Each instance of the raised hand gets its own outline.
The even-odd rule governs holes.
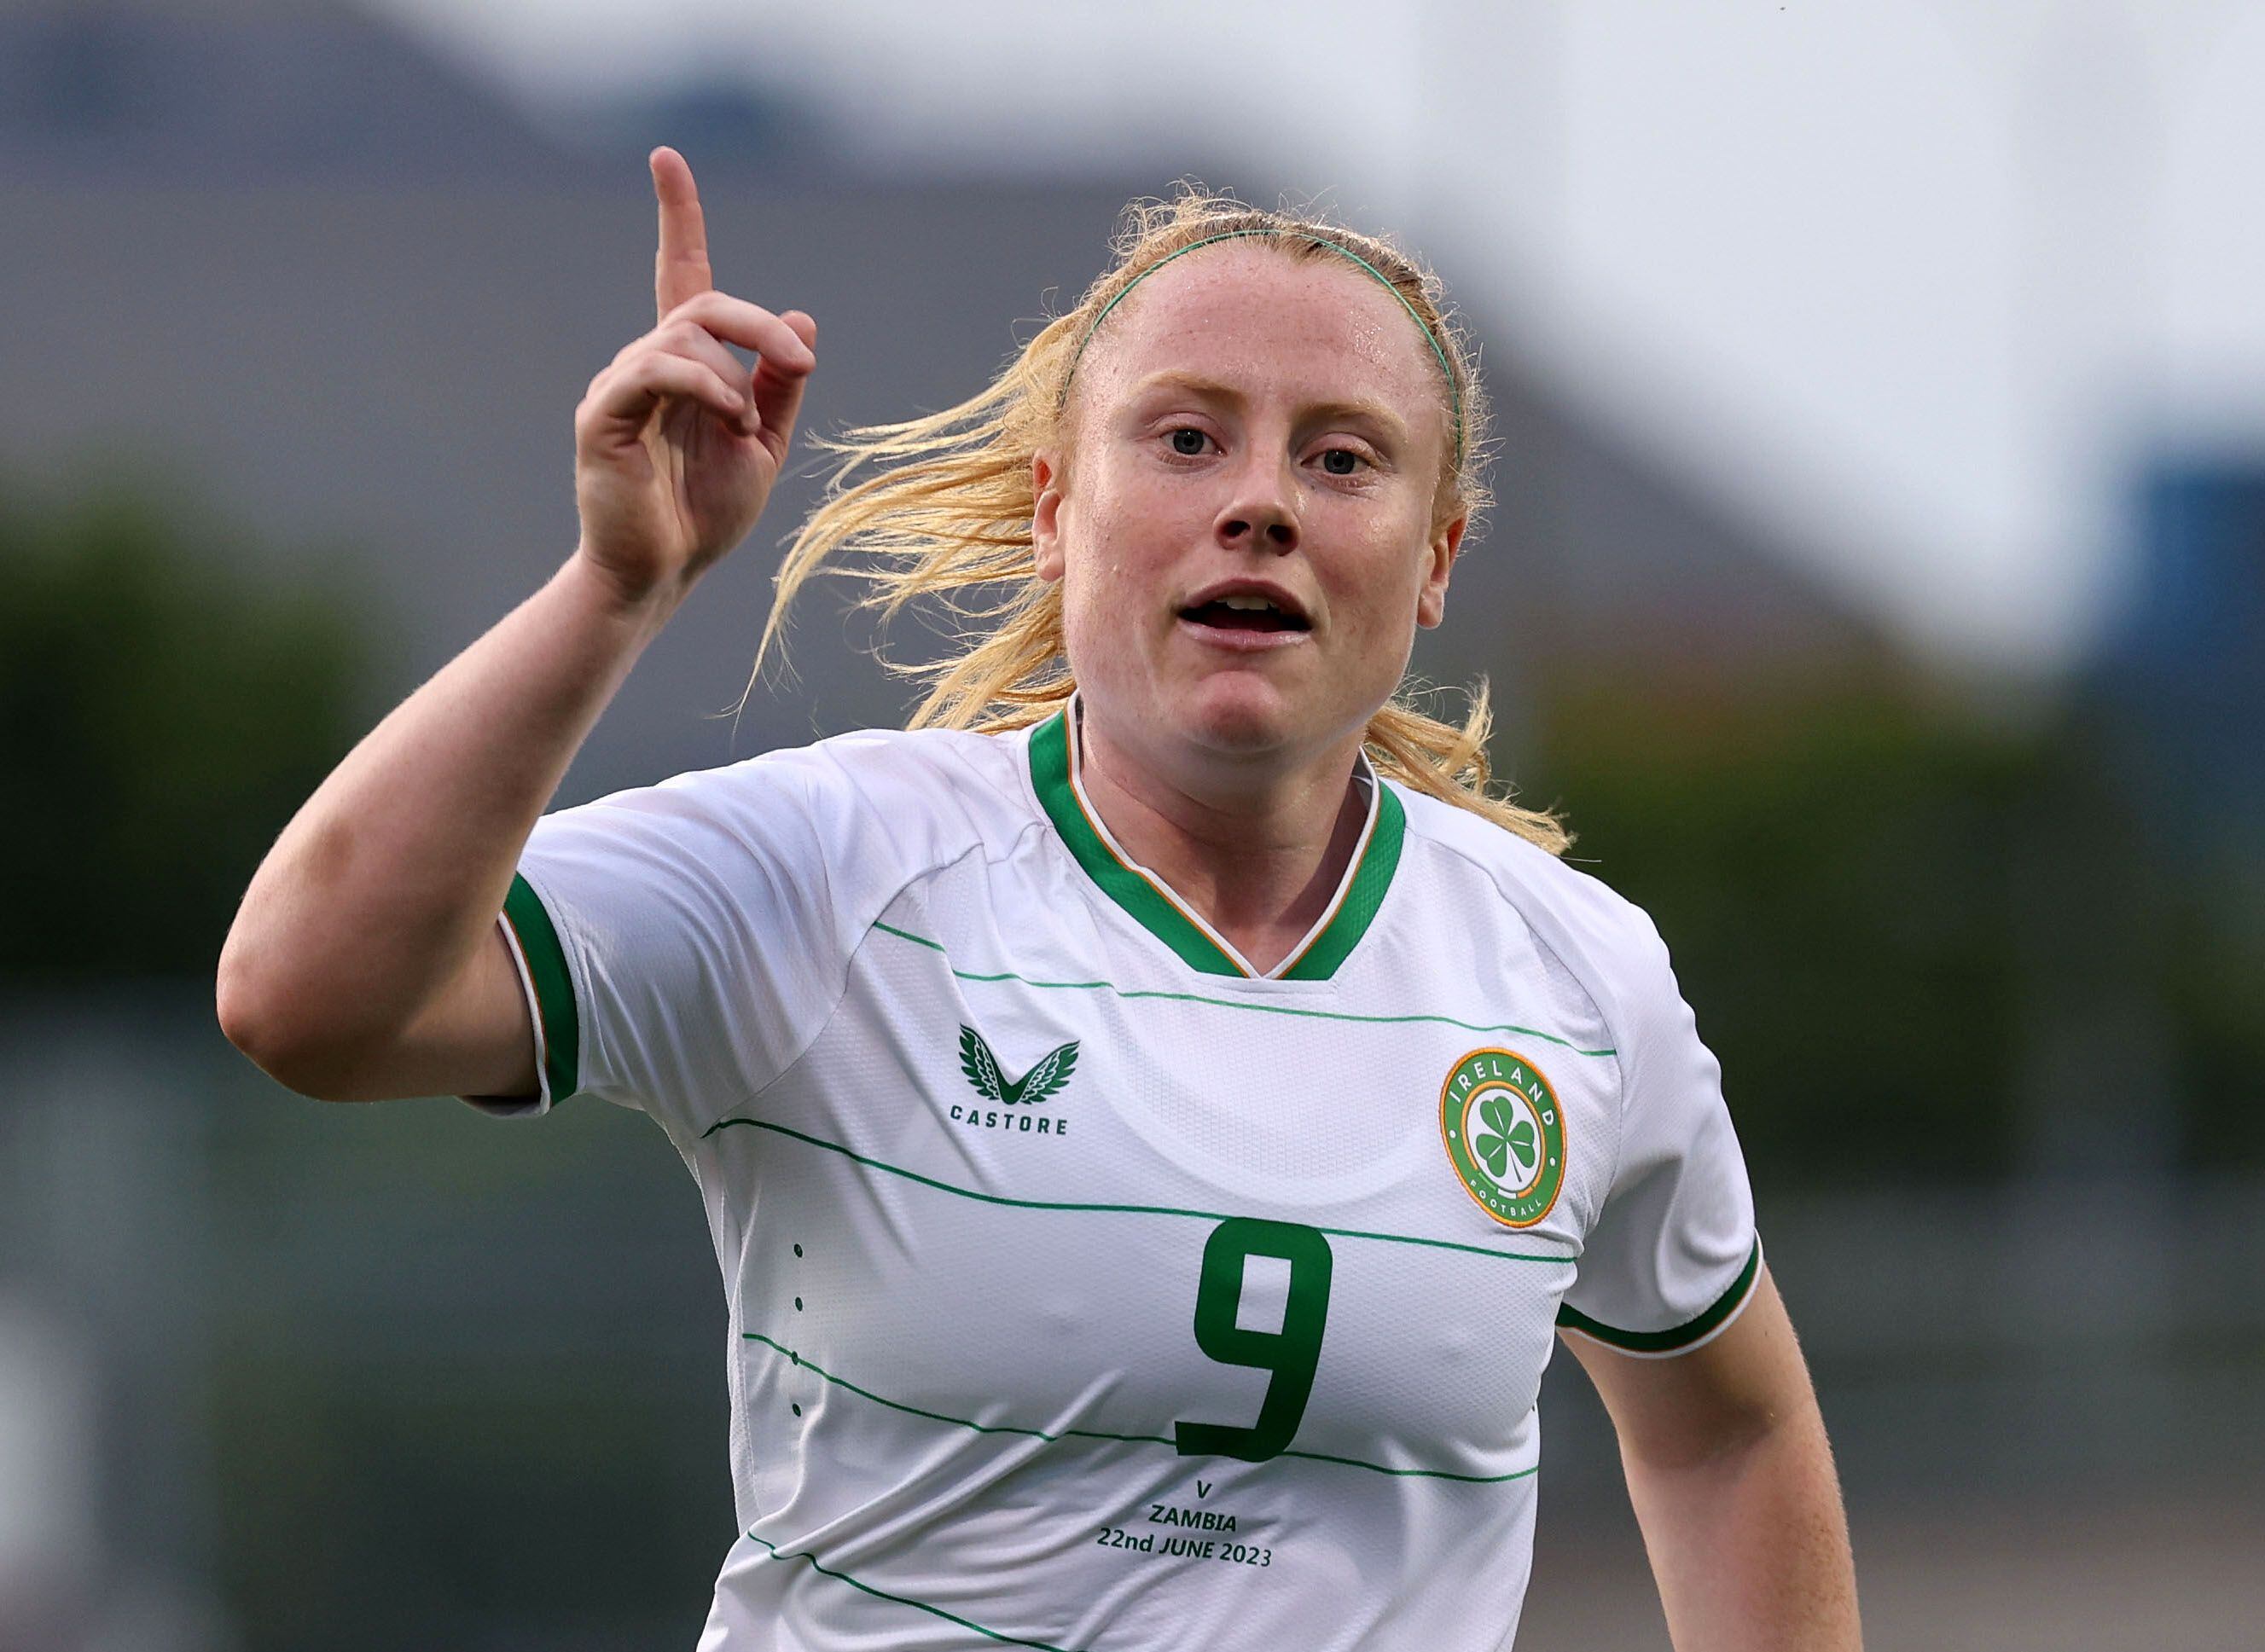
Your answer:
[[[659,207],[655,329],[629,345],[594,378],[576,413],[576,490],[582,535],[578,550],[630,604],[674,600],[752,528],[780,474],[809,374],[814,368],[815,322],[798,309],[778,315],[713,289],[702,211],[689,166],[677,151],[663,146],[649,156]],[[727,341],[759,354],[751,375],[725,347]]]

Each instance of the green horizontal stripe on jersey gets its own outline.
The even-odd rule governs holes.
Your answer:
[[[1649,1353],[1673,1352],[1701,1339],[1724,1321],[1745,1299],[1757,1279],[1761,1253],[1758,1236],[1744,1266],[1733,1284],[1710,1306],[1685,1324],[1657,1332],[1633,1332],[1606,1325],[1568,1306],[1561,1306],[1556,1317],[1557,1324],[1583,1333],[1606,1344],[1634,1352]]]
[[[702,1134],[702,1140],[727,1126],[740,1125],[773,1132],[840,1155],[868,1168],[966,1198],[1015,1208],[1096,1213],[1119,1213],[1185,1218],[1216,1223],[1231,1219],[1229,1213],[1180,1208],[1113,1204],[1040,1201],[987,1193],[950,1183],[858,1153],[846,1146],[769,1121],[735,1117],[720,1119]],[[1498,1250],[1462,1242],[1307,1224],[1321,1233],[1330,1235],[1454,1250],[1495,1259],[1569,1265],[1575,1259],[1569,1255],[1540,1255]]]
[[[1039,1652],[1074,1652],[1051,1643],[1009,1635],[989,1628],[924,1602],[882,1590],[844,1573],[827,1567],[807,1550],[788,1554],[751,1531],[746,1534],[749,1539],[763,1546],[776,1560],[804,1560],[823,1576],[840,1581],[874,1597],[927,1612],[1002,1644],[1038,1648]]]
[[[536,997],[546,1081],[553,1105],[572,1096],[579,1086],[579,1013],[563,949],[548,912],[524,877],[515,873],[504,903],[504,913],[526,963]]]
[[[955,979],[977,983],[1014,982],[1039,990],[1109,991],[1121,999],[1181,1001],[1264,1014],[1373,1024],[1432,1023],[1447,1025],[1477,1034],[1504,1034],[1538,1037],[1583,1056],[1609,1058],[1617,1054],[1613,1046],[1584,1050],[1559,1036],[1538,1029],[1511,1023],[1488,1024],[1474,1023],[1439,1014],[1369,1015],[1213,997],[1201,994],[1158,990],[1125,989],[1105,980],[1077,981],[1038,980],[1012,972],[980,973],[948,965]],[[872,928],[942,954],[947,950],[940,942],[877,921]]]
[[[1168,1437],[1076,1429],[1051,1432],[1035,1428],[1001,1424],[985,1424],[890,1400],[825,1370],[799,1353],[758,1332],[744,1331],[742,1340],[754,1341],[788,1357],[796,1365],[867,1400],[900,1412],[983,1433],[997,1433],[1039,1438],[1051,1443],[1067,1438],[1082,1438],[1116,1443],[1153,1444],[1177,1448],[1177,1441]],[[1537,1472],[1538,1466],[1496,1475],[1477,1475],[1436,1469],[1401,1468],[1329,1454],[1286,1448],[1276,1455],[1356,1467],[1398,1477],[1422,1477],[1477,1484],[1497,1484],[1529,1477]]]

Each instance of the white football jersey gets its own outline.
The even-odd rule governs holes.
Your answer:
[[[1113,841],[1082,795],[1074,711],[1015,734],[892,731],[847,735],[557,812],[536,826],[505,913],[535,1015],[544,1109],[576,1092],[645,1110],[667,1131],[700,1183],[729,1301],[731,1445],[740,1534],[725,1561],[702,1652],[872,1652],[1015,1646],[1083,1652],[1509,1647],[1528,1577],[1540,1444],[1535,1397],[1560,1325],[1642,1354],[1686,1350],[1717,1332],[1748,1299],[1760,1262],[1746,1177],[1718,1081],[1651,922],[1600,883],[1504,830],[1360,768],[1369,816],[1330,910],[1282,967],[1263,975]]]

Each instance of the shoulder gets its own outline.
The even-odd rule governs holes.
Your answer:
[[[1029,816],[1023,774],[1024,741],[1017,735],[997,736],[958,730],[860,730],[753,760],[748,768],[767,763],[802,769],[854,795],[864,805],[880,811],[893,824],[936,823],[980,835],[1018,829]]]
[[[863,729],[838,734],[800,746],[777,749],[710,773],[760,778],[775,769],[834,777],[876,797],[903,804],[940,803],[945,800],[972,801],[990,793],[1016,794],[1023,742],[1016,734],[996,736],[959,730]]]
[[[1010,841],[1031,819],[1021,769],[1023,743],[1019,738],[944,730],[863,730],[770,752],[724,767],[681,774],[642,793],[621,794],[619,800],[641,797],[650,806],[693,810],[731,829],[760,838],[797,828],[816,834],[821,847],[856,842],[867,850],[885,840],[902,863],[942,862],[978,847]]]
[[[1616,1033],[1641,1016],[1663,986],[1673,990],[1664,943],[1649,913],[1599,877],[1481,816],[1394,782],[1406,813],[1406,856],[1425,865],[1427,876],[1445,879],[1468,899],[1491,905],[1503,918],[1525,928],[1577,979]]]
[[[837,924],[855,934],[901,891],[931,874],[972,858],[1008,859],[1036,813],[1016,766],[1023,741],[946,731],[853,732],[627,790],[543,817],[521,856],[521,870],[547,906],[616,907],[640,924],[696,911],[733,933],[753,913],[768,913],[770,928]]]

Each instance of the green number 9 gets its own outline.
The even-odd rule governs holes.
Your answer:
[[[1269,1371],[1272,1375],[1255,1424],[1246,1427],[1179,1421],[1175,1423],[1176,1450],[1183,1455],[1213,1454],[1256,1462],[1272,1458],[1285,1449],[1295,1434],[1310,1395],[1325,1328],[1334,1259],[1324,1234],[1311,1227],[1249,1218],[1231,1218],[1213,1231],[1204,1251],[1194,1320],[1195,1339],[1204,1353],[1220,1363]],[[1289,1289],[1279,1331],[1250,1330],[1237,1325],[1247,1258],[1254,1255],[1278,1258],[1290,1264]]]

